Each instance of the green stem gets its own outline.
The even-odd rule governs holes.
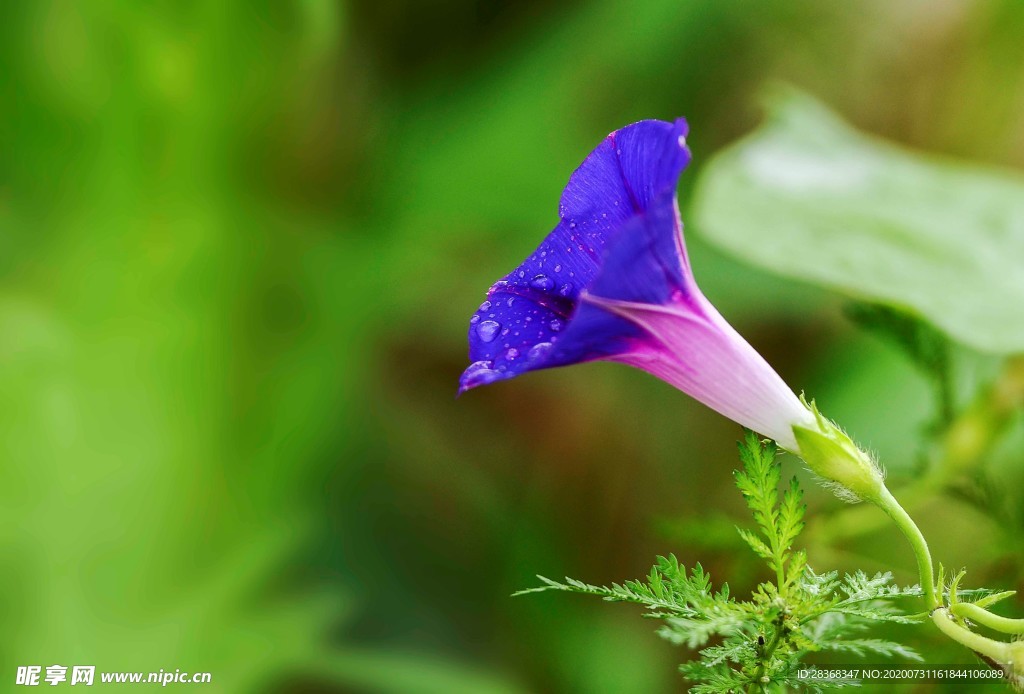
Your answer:
[[[964,476],[972,474],[983,464],[987,454],[1006,432],[1016,411],[1024,405],[1024,354],[1007,359],[1002,372],[992,386],[978,395],[973,403],[953,420],[941,437],[941,456],[934,467],[899,490],[906,507],[912,509],[930,500]],[[875,531],[880,527],[862,507],[853,506],[811,522],[808,533],[820,542],[834,544]]]
[[[785,580],[784,561],[780,556],[783,553],[776,550],[775,563],[776,561],[776,578],[779,595],[784,599],[788,597],[788,587]]]
[[[1024,634],[1024,619],[1012,619],[993,614],[984,608],[972,603],[958,603],[950,607],[952,613],[959,617],[969,619],[988,628],[1007,634]]]
[[[764,692],[766,689],[762,680],[766,671],[766,665],[770,662],[782,639],[783,632],[786,628],[784,615],[780,614],[776,617],[775,631],[772,640],[760,655],[760,662],[754,676],[754,681],[750,683],[747,690],[748,694],[754,694],[758,691]]]
[[[917,560],[921,586],[924,591],[926,601],[930,610],[937,608],[940,604],[936,592],[932,559],[926,540],[917,525],[909,515],[883,484],[877,496],[873,501],[887,513],[903,533],[910,543]]]
[[[948,637],[977,653],[999,663],[1007,663],[1011,661],[1010,644],[993,640],[975,633],[959,624],[949,610],[941,608],[933,611],[932,616],[933,623]]]

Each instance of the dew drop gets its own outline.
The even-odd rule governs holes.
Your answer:
[[[569,227],[571,229],[575,229],[577,225],[576,222],[570,222]]]
[[[562,285],[559,290],[559,294],[564,297],[566,297],[570,295],[572,291],[572,284],[567,283]]]
[[[490,301],[484,301],[479,307],[480,312],[481,311],[487,311],[491,306],[492,305]]]
[[[554,286],[554,281],[542,274],[538,274],[531,281],[532,286],[538,289],[545,290],[551,290]]]
[[[525,276],[525,271],[521,270],[518,273],[518,277],[520,278],[524,278]]]
[[[543,357],[550,351],[553,346],[552,342],[542,342],[536,344],[529,350],[527,355],[529,359],[537,359]]]
[[[563,326],[563,322],[559,319],[556,318],[551,320],[549,324],[549,328],[553,331],[557,332],[561,330]]]
[[[461,380],[463,388],[466,389],[485,384],[490,383],[501,378],[501,374],[497,371],[493,369],[493,362],[489,361],[478,361],[472,363],[465,371],[462,376]]]
[[[470,322],[471,324],[475,324],[479,322],[480,320],[480,316],[475,314],[471,317]]]
[[[561,272],[562,268],[563,267],[559,264],[556,264],[554,268],[554,270],[556,273]]]
[[[477,334],[482,341],[488,343],[493,341],[501,329],[501,324],[496,321],[490,320],[485,320],[477,325]]]
[[[514,360],[519,357],[519,350],[515,348],[509,348],[505,355],[508,360]]]
[[[490,370],[493,366],[493,361],[482,360],[471,363],[464,372],[464,377],[469,377],[482,370]]]
[[[512,306],[514,302],[514,298],[509,298],[506,303],[508,307],[511,307]]]

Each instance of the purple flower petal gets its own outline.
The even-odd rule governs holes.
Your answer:
[[[689,266],[675,194],[679,176],[691,158],[685,142],[687,124],[681,119],[675,122],[643,121],[610,134],[572,176],[562,195],[559,224],[524,263],[490,288],[487,299],[471,320],[469,335],[471,365],[460,378],[460,391],[534,370],[600,359],[622,362],[654,374],[731,419],[778,441],[783,448],[797,450],[792,426],[814,426],[814,417],[763,358],[726,322],[698,289]]]
[[[529,258],[489,289],[487,299],[472,317],[468,336],[472,363],[460,380],[460,392],[527,371],[604,357],[626,348],[620,338],[638,333],[634,327],[613,317],[604,317],[606,336],[588,336],[587,331],[575,330],[572,339],[565,331],[577,312],[581,291],[593,284],[602,265],[608,241],[630,221],[641,217],[653,200],[672,201],[680,174],[691,158],[684,142],[688,124],[681,118],[675,122],[642,121],[610,134],[570,177],[559,206],[560,222]]]
[[[673,385],[712,409],[752,430],[773,438],[786,450],[797,451],[798,447],[792,426],[812,427],[815,422],[813,415],[764,359],[725,320],[703,295],[698,292],[691,299],[660,305],[591,298],[595,306],[643,328],[644,336],[633,348],[610,359],[642,369]]]

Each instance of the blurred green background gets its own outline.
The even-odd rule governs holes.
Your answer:
[[[688,116],[695,160],[680,189],[684,217],[704,162],[757,124],[762,85],[780,79],[808,89],[860,128],[918,148],[1018,168],[1024,165],[1024,9],[1019,0],[868,0],[856,3],[650,0],[350,2],[83,2],[5,2],[0,10],[0,494],[0,677],[12,683],[17,665],[94,664],[98,669],[211,671],[214,692],[671,692],[685,687],[674,668],[687,655],[660,640],[632,608],[556,595],[509,598],[544,574],[604,583],[643,575],[656,554],[672,552],[745,590],[764,577],[731,528],[747,521],[730,479],[739,428],[643,373],[604,363],[537,374],[454,398],[457,377],[466,363],[466,324],[488,285],[517,264],[555,223],[558,196],[570,172],[607,132],[640,118]],[[692,223],[687,229],[695,273],[709,297],[797,391],[805,390],[886,463],[892,480],[911,474],[931,408],[929,383],[896,350],[846,323],[839,296],[752,270],[707,247]],[[1019,567],[980,514],[952,503],[923,509],[919,520],[939,560],[1004,588],[1024,588]],[[856,540],[809,545],[816,569],[896,568],[900,581],[914,582],[913,563],[895,530]],[[903,637],[938,662],[970,662],[969,654],[937,643],[925,628],[904,627]],[[810,516],[842,505],[811,482]],[[983,375],[986,359],[966,355]]]

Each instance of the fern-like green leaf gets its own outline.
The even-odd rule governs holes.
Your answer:
[[[908,614],[901,603],[923,595],[919,586],[902,587],[893,582],[891,573],[869,574],[859,571],[841,577],[834,571],[817,575],[809,566],[806,551],[792,549],[804,526],[805,507],[799,483],[794,477],[780,495],[781,474],[775,445],[750,432],[739,445],[743,469],[735,473],[736,483],[753,515],[758,532],[737,527],[740,537],[774,574],[774,579],[760,583],[748,600],[736,600],[725,583],[716,593],[710,576],[698,562],[690,570],[674,555],[659,556],[645,578],[599,587],[568,578],[561,582],[539,577],[543,585],[516,594],[556,591],[595,595],[606,601],[635,603],[644,607],[644,616],[663,621],[657,633],[670,643],[699,650],[699,658],[682,665],[679,670],[693,685],[690,691],[703,693],[800,691],[817,693],[861,684],[856,681],[800,677],[800,672],[814,666],[805,661],[816,652],[828,651],[853,656],[921,660],[916,651],[895,641],[874,638],[867,632],[880,622],[911,624],[924,620],[927,614]],[[958,590],[959,579],[949,585],[953,597],[995,601],[1008,595],[979,590]]]

